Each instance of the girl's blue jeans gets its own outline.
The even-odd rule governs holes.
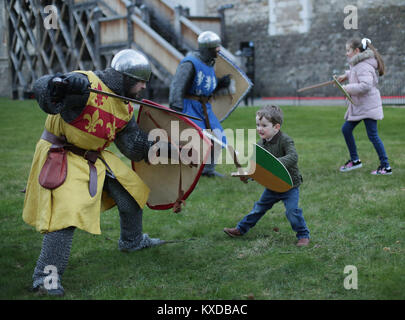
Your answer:
[[[387,157],[384,145],[378,134],[377,125],[377,120],[369,119],[363,119],[366,129],[369,140],[371,141],[379,157],[380,162],[381,166],[385,167],[389,167],[388,157]],[[353,134],[354,129],[361,121],[347,121],[343,124],[342,128],[342,132],[344,136],[347,146],[349,150],[350,158],[353,161],[358,160],[359,158],[355,141]]]
[[[287,218],[290,223],[292,228],[296,233],[297,239],[305,238],[309,238],[309,231],[307,227],[302,213],[302,209],[298,208],[299,196],[299,187],[295,187],[286,192],[280,193],[265,189],[259,200],[254,205],[252,211],[248,214],[238,223],[237,227],[243,235],[259,221],[266,212],[272,208],[274,204],[281,200],[284,204],[286,211],[285,213]]]

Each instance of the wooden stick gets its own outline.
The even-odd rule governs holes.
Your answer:
[[[298,88],[297,92],[307,91],[305,90],[313,89],[329,85],[334,83],[334,80],[330,80],[332,81],[329,81],[321,83],[306,87],[299,89]]]
[[[190,118],[196,120],[201,121],[203,120],[199,118],[194,116],[188,115],[184,113],[176,111],[172,109],[165,109],[152,104],[131,98],[111,93],[106,92],[101,90],[94,89],[90,87],[89,86],[89,91],[92,92],[120,99],[124,101],[131,102],[141,105],[143,105],[156,109],[179,115]],[[52,79],[52,81],[56,86],[62,87],[67,85],[66,81],[59,77],[56,77]]]
[[[349,101],[354,105],[354,103],[350,95],[349,94],[343,87],[340,83],[335,75],[334,74],[333,78],[336,85],[342,92]]]
[[[156,106],[152,104],[127,97],[114,94],[103,91],[97,90],[98,89],[89,88],[89,91],[100,94],[120,99],[125,101],[129,101],[137,104],[146,106],[163,111],[164,111],[175,114],[190,118],[196,120],[203,121],[200,118],[176,111],[172,109],[164,109],[160,107]]]

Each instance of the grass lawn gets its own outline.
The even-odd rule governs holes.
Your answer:
[[[373,176],[369,173],[378,167],[378,157],[367,137],[363,122],[355,129],[355,136],[363,168],[349,173],[341,173],[337,170],[349,157],[340,128],[343,123],[344,107],[282,107],[285,116],[283,130],[294,139],[299,156],[299,165],[304,181],[300,189],[300,203],[311,234],[311,244],[302,249],[295,246],[295,235],[285,217],[283,204],[278,203],[243,238],[233,239],[222,232],[224,227],[233,227],[252,207],[263,191],[263,187],[254,182],[244,184],[229,174],[235,170],[235,166],[223,164],[217,167],[218,171],[226,174],[226,178],[202,178],[181,212],[144,210],[143,229],[151,236],[169,240],[194,238],[195,240],[170,244],[129,254],[119,252],[116,247],[120,232],[118,212],[115,208],[103,213],[101,219],[102,235],[96,236],[76,229],[68,267],[62,280],[66,293],[64,299],[164,299],[176,300],[197,299],[315,299],[405,299],[404,249],[405,239],[405,109],[384,107],[385,119],[379,122],[378,127],[393,169],[393,176]],[[42,236],[22,220],[23,194],[19,191],[24,189],[36,143],[43,129],[45,115],[34,101],[14,101],[2,98],[0,102],[0,167],[0,299],[51,299],[36,296],[29,291],[33,270],[41,248]],[[239,107],[223,124],[224,128],[255,128],[255,107]],[[349,290],[344,288],[345,268],[348,264],[357,267],[358,289]]]

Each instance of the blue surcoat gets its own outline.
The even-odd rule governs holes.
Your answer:
[[[188,61],[193,64],[195,71],[195,76],[192,84],[186,93],[189,95],[210,97],[217,86],[217,80],[213,66],[209,66],[204,63],[193,55],[188,55],[180,62],[183,63]],[[183,102],[183,112],[187,114],[195,116],[204,119],[204,113],[202,104],[199,101],[185,98]],[[207,101],[206,106],[208,116],[208,120],[212,129],[217,136],[220,132],[222,136],[223,129],[218,119],[213,112],[211,104]],[[207,129],[204,121],[200,121],[192,119],[200,128]],[[222,137],[223,144],[227,142],[224,134]]]

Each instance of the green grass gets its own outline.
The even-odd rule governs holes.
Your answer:
[[[305,180],[300,190],[300,203],[312,237],[310,245],[304,249],[295,247],[295,236],[284,214],[284,206],[279,202],[243,238],[231,239],[221,231],[225,227],[233,227],[247,213],[264,189],[254,182],[244,184],[228,175],[236,169],[231,165],[223,164],[216,168],[228,176],[222,179],[201,179],[181,212],[144,210],[144,231],[152,236],[170,240],[196,238],[190,241],[170,244],[129,254],[120,253],[117,249],[119,233],[119,217],[116,208],[102,214],[101,223],[102,235],[96,236],[76,229],[68,267],[62,280],[66,291],[65,299],[324,299],[405,299],[404,247],[405,239],[405,133],[404,128],[405,108],[384,108],[385,119],[379,122],[379,133],[384,143],[394,172],[392,176],[373,176],[369,173],[378,166],[378,157],[367,137],[363,123],[356,128],[355,135],[363,168],[349,173],[339,173],[338,169],[349,157],[340,129],[345,111],[344,107],[283,107],[285,118],[283,130],[294,138],[299,157],[299,166]],[[29,291],[33,269],[41,248],[42,236],[22,221],[23,194],[19,191],[24,188],[36,143],[43,129],[45,115],[37,106],[36,101],[15,101],[0,98],[0,123],[0,223],[0,299],[51,299],[36,296]],[[254,128],[256,107],[237,109],[223,124],[225,128]],[[346,290],[343,285],[345,265],[355,265],[358,271],[358,290]]]

